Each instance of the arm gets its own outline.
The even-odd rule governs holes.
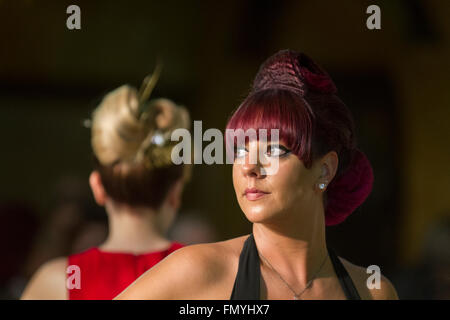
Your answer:
[[[220,258],[217,250],[213,244],[199,244],[185,247],[177,250],[153,267],[147,271],[119,295],[114,299],[129,299],[134,300],[145,299],[168,300],[175,299],[179,300],[200,299],[227,299],[227,294],[221,287],[221,280],[223,277],[225,266],[220,262]]]
[[[33,276],[22,293],[21,300],[63,300],[68,299],[68,293],[66,287],[66,276],[67,258],[57,258],[46,263],[39,268]]]

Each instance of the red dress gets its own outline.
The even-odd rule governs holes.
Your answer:
[[[174,251],[184,246],[174,241],[167,250],[135,255],[130,253],[110,252],[101,251],[99,248],[95,247],[80,253],[68,256],[68,274],[67,285],[69,293],[69,300],[111,300],[120,293],[146,271]],[[75,287],[76,281],[78,281],[79,289]],[[73,278],[79,275],[78,279]],[[75,273],[78,269],[78,275]]]

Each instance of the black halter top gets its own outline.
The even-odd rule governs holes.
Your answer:
[[[245,242],[240,255],[238,270],[230,299],[233,300],[260,300],[260,278],[261,274],[260,269],[260,262],[253,234],[251,234]],[[359,300],[361,299],[348,273],[335,253],[332,249],[328,248],[329,255],[333,265],[336,274],[348,300]]]

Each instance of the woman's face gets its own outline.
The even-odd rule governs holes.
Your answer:
[[[294,217],[302,217],[301,212],[309,213],[318,204],[321,199],[314,187],[320,174],[315,165],[310,169],[305,168],[302,161],[286,147],[282,140],[279,145],[268,142],[254,140],[241,147],[237,147],[233,167],[233,183],[239,205],[250,222],[269,222],[284,219],[290,220]],[[269,174],[265,174],[266,168],[278,160],[277,170]],[[260,151],[261,156],[257,161],[252,161]],[[263,157],[266,162],[262,162]]]

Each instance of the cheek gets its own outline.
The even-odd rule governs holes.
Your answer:
[[[300,201],[309,195],[309,178],[304,170],[300,170],[300,167],[292,164],[286,164],[286,166],[281,168],[280,169],[277,175],[273,177],[272,182],[272,186],[275,191],[275,197],[280,206],[287,207],[294,205],[298,205],[299,201]]]
[[[242,174],[241,169],[239,165],[234,164],[233,166],[232,173],[233,186],[237,200],[241,205],[242,199],[242,194],[247,186],[247,182],[245,176]]]
[[[235,190],[236,191],[237,191],[239,183],[239,175],[238,171],[239,171],[236,164],[233,164],[232,171],[232,178],[233,186]]]

